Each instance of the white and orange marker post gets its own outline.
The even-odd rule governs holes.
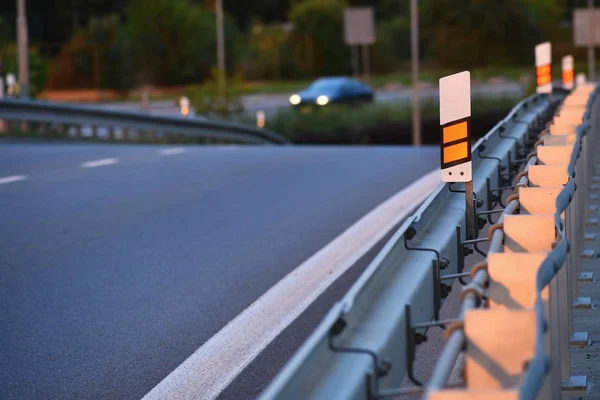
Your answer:
[[[564,89],[572,90],[574,87],[574,60],[572,55],[567,55],[562,58],[561,67],[562,65],[562,83]]]
[[[474,239],[476,234],[475,229],[475,219],[472,177],[471,136],[471,98],[470,71],[464,71],[459,73],[444,77],[439,80],[440,117],[441,137],[441,180],[450,183],[465,183],[467,217],[467,239]]]
[[[551,95],[552,93],[552,87],[551,46],[551,42],[545,42],[535,46],[535,56],[537,93],[545,93]]]

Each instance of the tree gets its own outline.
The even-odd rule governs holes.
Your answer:
[[[523,64],[531,61],[533,46],[541,41],[547,33],[545,27],[557,25],[562,8],[560,2],[549,0],[512,0],[508,1],[486,0],[428,0],[423,2],[422,19],[425,37],[430,44],[428,49],[429,55],[442,66],[462,67],[485,66],[493,64]]]
[[[127,13],[128,26],[134,48],[133,53],[138,83],[179,84],[200,80],[209,75],[216,62],[216,24],[214,14],[205,6],[193,4],[186,0],[131,0]],[[230,17],[225,15],[225,35],[228,66],[232,70],[235,44],[239,36],[239,32]]]
[[[343,28],[343,13],[347,5],[346,0],[305,0],[292,5],[289,18],[293,25],[291,42],[295,52],[295,59],[300,71],[309,76],[342,74],[348,72],[350,66],[349,47],[344,43]]]

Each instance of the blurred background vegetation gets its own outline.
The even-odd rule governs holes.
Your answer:
[[[214,0],[27,0],[27,8],[30,37],[33,92],[38,93],[44,89],[109,89],[124,91],[145,85],[166,86],[210,85],[216,60]],[[227,74],[241,82],[280,81],[292,82],[291,86],[284,83],[274,89],[291,90],[308,80],[325,75],[351,74],[350,50],[343,42],[343,9],[348,6],[374,5],[376,13],[377,42],[370,53],[375,84],[378,74],[395,74],[400,82],[408,70],[410,50],[409,2],[401,0],[224,0]],[[554,60],[573,50],[570,22],[573,8],[585,6],[585,0],[420,0],[421,53],[425,71],[470,68],[484,69],[493,66],[501,75],[503,66],[528,71],[533,61],[533,46],[543,40],[552,40]],[[0,41],[1,73],[16,72],[15,35],[15,1],[4,1],[0,6]],[[270,89],[258,83],[247,90]]]

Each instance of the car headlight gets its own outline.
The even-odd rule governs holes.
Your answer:
[[[317,104],[323,106],[329,103],[329,98],[327,96],[323,95],[317,97]]]
[[[292,105],[298,105],[301,101],[301,97],[297,94],[292,94],[294,95],[290,96],[289,101]]]

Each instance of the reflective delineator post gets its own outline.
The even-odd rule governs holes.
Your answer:
[[[467,240],[476,238],[474,197],[473,192],[471,146],[471,129],[470,125],[471,111],[470,71],[464,71],[456,74],[444,77],[439,80],[441,143],[441,179],[446,183],[465,183]]]
[[[570,90],[574,89],[574,60],[572,55],[567,55],[562,58],[562,80],[563,88]]]

